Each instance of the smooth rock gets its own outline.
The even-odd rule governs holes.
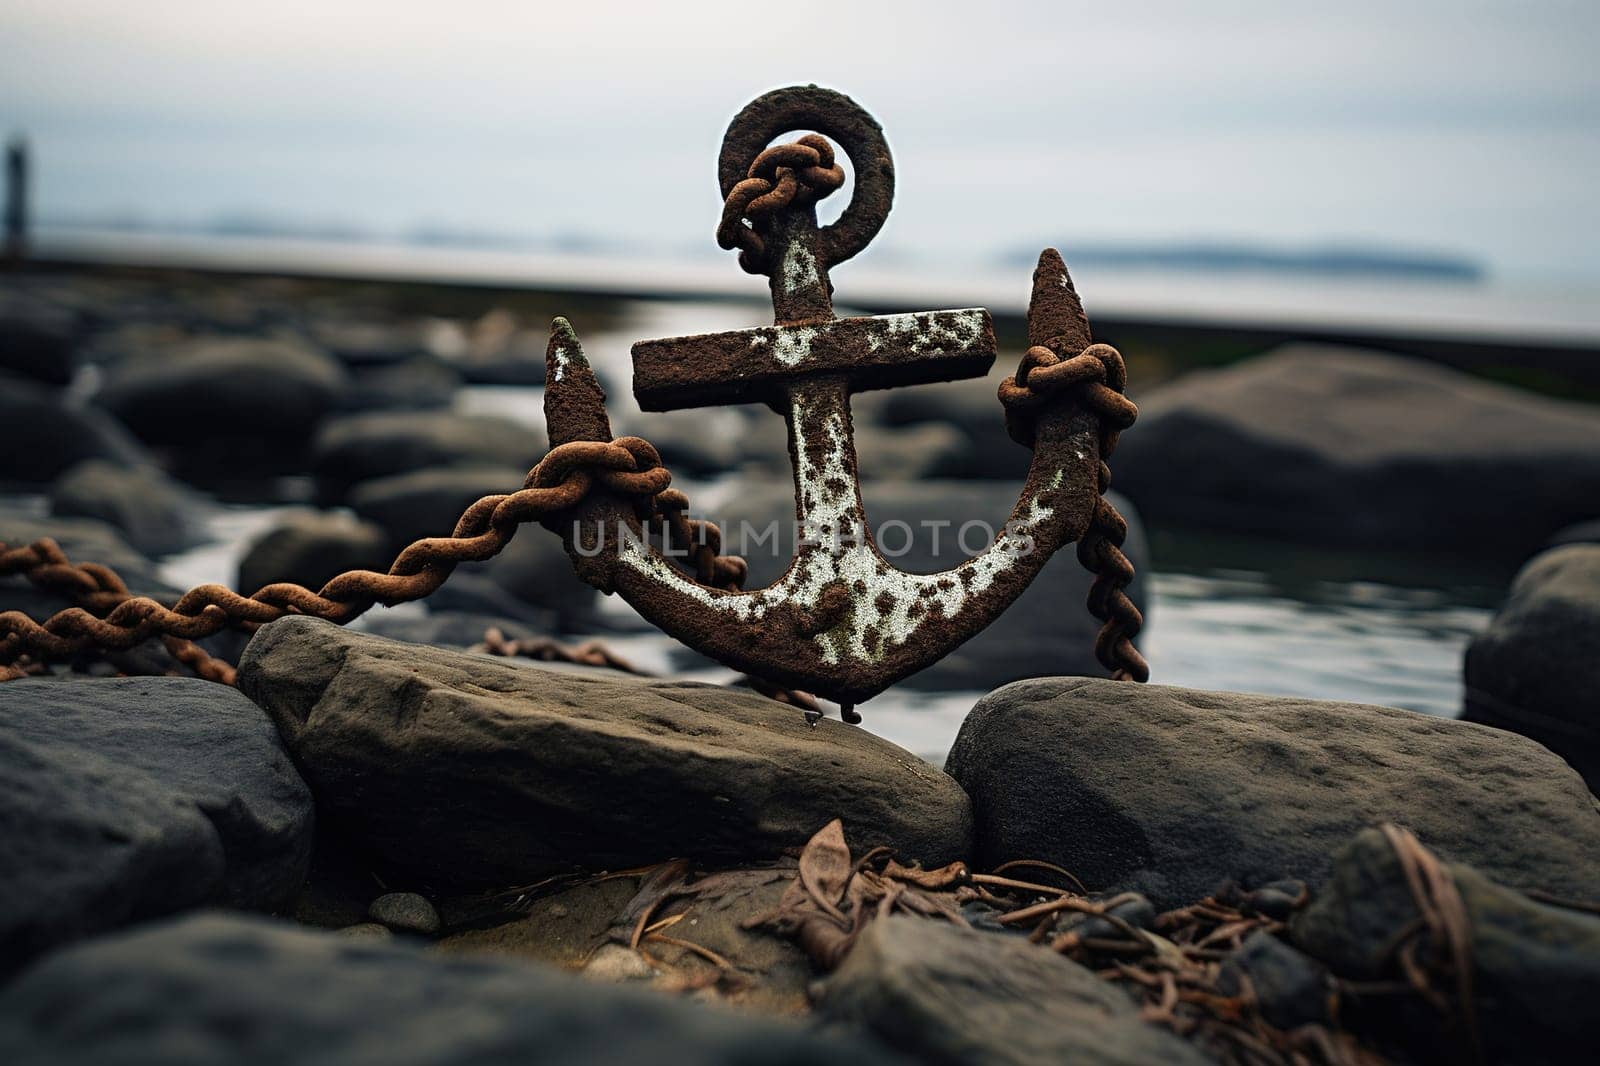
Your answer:
[[[758,861],[803,843],[841,810],[849,815],[853,848],[891,844],[903,858],[937,866],[967,855],[971,816],[966,797],[950,778],[873,734],[829,720],[811,728],[794,708],[751,693],[708,685],[621,677],[606,672],[568,673],[372,637],[301,616],[282,619],[258,630],[241,663],[240,687],[271,713],[318,798],[320,812],[418,886],[504,887],[572,868],[621,869],[683,855],[698,860]]]
[[[416,893],[402,892],[391,892],[379,897],[373,901],[369,909],[369,916],[375,921],[395,931],[410,932],[430,936],[438,933],[440,929],[440,917],[430,900]]]
[[[444,586],[429,599],[430,608],[507,615],[538,625],[550,611],[558,628],[578,630],[592,627],[600,593],[577,577],[560,540],[532,522],[522,528],[500,554],[485,562],[461,564]],[[521,487],[524,475],[511,468],[443,467],[378,479],[357,485],[348,496],[354,513],[386,530],[392,555],[419,538],[449,536],[463,512],[480,497],[514,492]],[[535,608],[531,613],[516,610],[517,601]]]
[[[301,468],[305,443],[348,383],[341,366],[319,350],[285,340],[205,338],[146,353],[113,366],[95,400],[123,420],[142,441],[165,448],[182,468],[204,474],[289,471]]]
[[[52,385],[65,385],[71,381],[75,370],[74,354],[80,326],[76,316],[59,309],[28,305],[19,300],[14,303],[0,298],[0,371],[16,374]]]
[[[338,935],[357,940],[382,941],[391,941],[394,937],[393,931],[385,925],[375,922],[365,922],[337,929]]]
[[[888,1045],[936,1066],[1036,1066],[1041,1063],[1071,1063],[1075,1066],[1131,1066],[1160,1063],[1200,1066],[1210,1060],[1171,1032],[1144,1022],[1129,995],[1075,962],[1017,935],[964,929],[942,921],[896,915],[871,922],[834,975],[824,984],[820,1009],[828,1019],[864,1027]]]
[[[160,579],[156,564],[129,544],[118,531],[102,521],[86,518],[40,517],[0,507],[0,542],[12,547],[25,546],[44,538],[54,539],[73,563],[98,563],[114,570],[134,595],[148,596],[166,603],[174,602],[180,592]],[[74,604],[70,598],[38,588],[21,575],[0,577],[0,611],[20,610],[39,621]]]
[[[274,582],[292,582],[316,590],[339,573],[357,568],[386,572],[395,558],[382,528],[344,514],[324,512],[297,512],[250,543],[239,565],[238,588],[248,593]]]
[[[353,485],[374,479],[407,474],[426,468],[459,467],[500,467],[518,470],[517,478],[499,490],[506,493],[520,488],[527,472],[549,448],[541,430],[505,418],[440,411],[381,411],[334,418],[319,432],[312,448],[319,495],[325,503],[342,502]]]
[[[336,406],[339,411],[348,412],[383,410],[423,410],[449,407],[462,381],[460,374],[450,365],[431,355],[416,355],[402,362],[386,365],[352,367],[349,372],[350,382],[338,397]]]
[[[1466,864],[1448,864],[1445,869],[1464,905],[1474,1012],[1485,1062],[1534,1064],[1588,1061],[1593,1057],[1593,1008],[1600,999],[1600,916],[1577,909],[1542,904],[1498,884]],[[1339,851],[1330,881],[1290,927],[1297,944],[1345,978],[1358,981],[1406,981],[1394,952],[1410,931],[1424,923],[1396,852],[1378,829],[1366,829]],[[1462,1030],[1442,1024],[1438,1011],[1417,996],[1358,997],[1345,1014],[1364,1031],[1402,1045],[1423,1061],[1469,1061],[1472,1055]],[[1425,968],[1440,960],[1423,933],[1418,958]],[[1454,984],[1437,990],[1453,1005],[1459,1000]],[[1600,897],[1593,881],[1583,899],[1593,905]]]
[[[1508,599],[1485,631],[1473,640],[1465,653],[1465,719],[1529,736],[1559,754],[1583,774],[1591,790],[1600,793],[1600,544],[1574,544],[1542,553],[1528,563],[1513,582]]]
[[[263,712],[233,688],[190,678],[114,678],[65,683],[27,679],[0,684],[0,835],[6,855],[0,874],[0,969],[10,969],[47,948],[98,932],[211,902],[252,909],[282,904],[298,889],[309,863],[313,824],[312,799]]]
[[[1356,349],[1297,344],[1225,369],[1195,372],[1138,399],[1140,419],[1123,437],[1112,463],[1117,486],[1141,501],[1151,522],[1213,526],[1238,532],[1320,543],[1450,550],[1512,559],[1524,557],[1562,526],[1600,514],[1600,409],[1536,396],[1423,362]]]
[[[610,983],[616,983],[653,978],[656,972],[639,952],[619,944],[610,943],[600,946],[582,966],[581,973],[588,979]]]
[[[104,460],[88,460],[69,469],[53,487],[50,504],[52,515],[100,519],[119,529],[136,549],[155,556],[177,552],[205,541],[204,519],[210,508],[206,500],[153,466],[123,466]]]
[[[1093,642],[1100,625],[1084,607],[1093,577],[1078,564],[1070,545],[1055,556],[1011,607],[986,629],[926,669],[899,683],[906,688],[985,691],[1007,682],[1048,673],[1107,675],[1093,655]],[[889,563],[907,572],[928,573],[951,569],[988,545],[991,534],[1003,529],[1017,500],[1020,486],[998,481],[872,481],[862,491],[867,521]],[[746,588],[759,588],[779,578],[794,556],[796,536],[793,488],[789,480],[749,479],[739,482],[723,506],[691,510],[691,515],[713,519],[721,528],[725,553],[743,555],[750,567]],[[1128,594],[1144,610],[1149,555],[1138,511],[1124,498],[1112,492],[1111,499],[1130,526],[1124,548],[1138,571]]]
[[[1471,724],[1377,706],[1072,678],[1049,678],[1015,683],[988,695],[970,712],[953,745],[946,767],[974,799],[979,869],[1022,858],[1054,861],[1075,873],[1092,891],[1143,891],[1161,910],[1193,903],[1228,879],[1254,886],[1290,876],[1315,885],[1330,872],[1333,852],[1362,826],[1388,820],[1408,825],[1445,852],[1512,884],[1585,895],[1600,879],[1600,810],[1578,775],[1548,750],[1521,737]]]
[[[103,459],[126,467],[148,461],[148,454],[122,425],[102,411],[68,406],[60,391],[0,372],[0,481],[32,485],[49,484],[70,468],[86,460]]]
[[[0,992],[0,1058],[14,1066],[97,1066],[109,1062],[157,1062],[190,1066],[262,1066],[311,1061],[332,1066],[525,1062],[565,1066],[631,1066],[644,1062],[675,1062],[725,1066],[860,1066],[897,1061],[864,1040],[821,1034],[798,1025],[715,1010],[637,989],[601,985],[531,963],[438,954],[400,942],[373,942],[256,919],[204,914],[148,927],[55,954]]]
[[[1016,480],[1025,475],[1031,457],[1028,451],[1011,439],[1005,427],[1004,410],[996,395],[1000,380],[1013,369],[997,369],[985,378],[933,384],[869,394],[854,401],[861,408],[861,421],[869,426],[874,422],[887,427],[949,427],[959,434],[960,446],[942,455],[936,476],[951,478]],[[872,453],[863,444],[857,447],[864,473],[871,477]]]
[[[1263,1018],[1274,1026],[1287,1031],[1308,1024],[1325,1024],[1329,1022],[1329,1004],[1335,1001],[1333,986],[1324,967],[1277,936],[1263,930],[1249,935],[1240,947],[1222,963],[1217,983],[1218,991],[1225,995],[1242,995],[1247,988],[1259,1005]]]

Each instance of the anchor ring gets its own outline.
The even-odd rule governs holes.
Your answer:
[[[836,140],[850,161],[856,175],[851,199],[839,219],[819,230],[818,251],[824,269],[843,262],[861,252],[882,228],[892,204],[895,178],[892,157],[882,128],[857,102],[836,91],[812,85],[781,88],[758,97],[739,112],[726,131],[718,160],[718,176],[723,199],[746,175],[751,162],[779,135],[794,130],[812,130]]]

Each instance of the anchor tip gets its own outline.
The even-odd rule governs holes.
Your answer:
[[[575,330],[566,318],[557,315],[552,322],[546,360],[546,375],[544,404],[550,447],[578,440],[610,441],[613,437],[605,407],[605,394],[584,354]]]
[[[1041,252],[1033,278],[1033,286],[1028,313],[1029,344],[1062,349],[1062,354],[1077,354],[1092,343],[1090,327],[1080,299],[1061,255],[1055,248],[1046,248]]]

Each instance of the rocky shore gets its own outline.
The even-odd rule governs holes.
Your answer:
[[[1406,539],[1524,566],[1499,614],[1466,654],[1464,721],[1351,702],[1116,682],[1094,675],[1084,573],[1063,556],[998,623],[913,683],[978,692],[942,768],[868,731],[834,719],[815,722],[759,689],[638,675],[600,654],[537,662],[538,649],[636,628],[575,577],[555,537],[530,529],[497,559],[464,567],[422,608],[341,627],[300,615],[204,643],[238,671],[237,688],[185,675],[156,641],[0,685],[0,1062],[609,1062],[1002,1064],[1568,1062],[1590,1057],[1586,1007],[1600,996],[1600,677],[1600,547],[1582,523],[1600,513],[1600,415],[1380,354],[1295,348],[1173,382],[1147,398],[1114,463],[1134,564],[1146,571],[1151,550],[1136,514],[1362,547]],[[543,329],[527,307],[452,317],[342,304],[285,281],[196,285],[46,276],[8,280],[0,306],[0,546],[54,539],[73,560],[111,565],[134,593],[175,602],[157,560],[196,543],[223,500],[296,505],[239,551],[237,586],[321,582],[348,568],[382,567],[412,538],[446,532],[466,503],[516,486],[545,447],[537,422],[447,407],[463,381],[538,381]],[[1016,492],[988,472],[1021,467],[988,388],[936,386],[861,400],[868,508],[912,524],[1005,513]],[[717,433],[659,435],[667,461],[716,480],[726,518],[763,523],[792,509],[783,444],[740,411],[720,411]],[[70,584],[0,575],[0,609],[43,618],[76,602]],[[752,585],[774,578],[788,550],[752,560]],[[937,571],[954,561],[912,553],[907,568]],[[653,424],[625,411],[619,432]]]

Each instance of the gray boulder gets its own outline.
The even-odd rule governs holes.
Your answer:
[[[238,587],[247,594],[273,582],[292,582],[316,590],[339,573],[355,569],[387,571],[394,559],[386,535],[380,527],[343,514],[319,512],[299,512],[250,543],[239,566]]]
[[[1600,997],[1600,914],[1542,903],[1502,886],[1466,864],[1447,864],[1443,870],[1464,904],[1467,955],[1481,1062],[1534,1064],[1587,1061],[1593,1054],[1592,1012]],[[1295,941],[1345,979],[1360,982],[1407,981],[1396,951],[1409,939],[1424,970],[1454,972],[1454,963],[1431,941],[1405,872],[1392,845],[1378,829],[1366,829],[1339,851],[1330,881],[1291,925]],[[1419,996],[1356,996],[1341,1014],[1371,1037],[1385,1044],[1398,1044],[1422,1061],[1470,1061],[1471,1041],[1460,1025],[1457,989],[1454,983],[1438,988],[1452,1008],[1448,1020]],[[1600,886],[1591,885],[1586,900],[1600,899]]]
[[[1113,463],[1118,487],[1140,500],[1152,522],[1200,525],[1318,543],[1456,550],[1513,559],[1525,557],[1557,529],[1600,513],[1600,409],[1547,399],[1429,364],[1375,352],[1297,344],[1225,369],[1195,372],[1139,398],[1138,424],[1124,436]]]
[[[74,407],[66,403],[60,391],[0,372],[0,481],[30,485],[49,484],[74,465],[90,459],[103,459],[126,467],[149,460],[146,452],[121,424],[101,411]]]
[[[9,970],[49,947],[98,932],[207,903],[254,909],[281,905],[298,889],[306,873],[312,842],[312,800],[264,713],[236,690],[196,678],[113,678],[63,684],[37,679],[0,684],[0,834],[6,857],[0,868],[0,970]]]
[[[118,531],[101,521],[88,518],[46,518],[0,507],[0,542],[10,547],[22,547],[44,538],[54,539],[73,563],[96,563],[110,567],[121,577],[132,594],[150,597],[168,603],[175,601],[180,592],[160,578],[155,563],[128,543]],[[65,596],[38,588],[21,575],[0,577],[0,611],[19,610],[39,620],[74,604]]]
[[[868,394],[853,401],[861,414],[860,421],[890,427],[937,426],[955,430],[960,444],[942,456],[936,476],[963,479],[985,479],[1015,480],[1026,472],[1030,453],[1011,439],[1005,427],[1004,410],[996,395],[1001,380],[1015,369],[1013,364],[1005,363],[985,378],[942,383]],[[871,457],[864,444],[860,450],[863,467],[870,473]]]
[[[862,1026],[887,1044],[935,1066],[1034,1066],[1041,1063],[1071,1063],[1077,1066],[1143,1066],[1153,1062],[1200,1066],[1211,1060],[1171,1032],[1144,1022],[1130,996],[1080,965],[1019,935],[965,929],[937,920],[894,916],[872,921],[824,989],[819,1009],[831,1020]]]
[[[349,384],[337,399],[337,410],[345,412],[384,410],[423,410],[449,407],[462,381],[460,375],[453,367],[432,355],[415,355],[402,362],[349,368]]]
[[[1600,881],[1600,809],[1579,776],[1548,750],[1521,737],[1471,724],[1377,706],[1072,678],[1051,678],[1015,683],[986,696],[971,712],[957,736],[946,766],[973,798],[978,846],[976,860],[984,869],[1018,858],[1045,859],[1067,867],[1093,890],[1145,892],[1160,909],[1193,903],[1230,878],[1254,885],[1290,876],[1315,884],[1330,871],[1332,854],[1356,829],[1385,820],[1409,825],[1444,852],[1513,885],[1583,895]]]
[[[0,1058],[16,1066],[157,1062],[182,1066],[281,1066],[312,1061],[333,1066],[525,1062],[565,1066],[629,1066],[644,1062],[677,1062],[724,1066],[862,1066],[899,1061],[864,1041],[816,1033],[793,1022],[760,1019],[635,989],[601,986],[541,965],[470,955],[443,955],[405,944],[318,932],[259,919],[203,914],[111,937],[53,955],[0,992]]]
[[[340,364],[316,349],[286,340],[204,338],[137,355],[111,367],[96,402],[118,416],[141,440],[170,450],[184,468],[206,473],[221,471],[286,471],[300,468],[305,442],[348,384]]]
[[[987,690],[1011,681],[1047,674],[1106,675],[1093,654],[1093,641],[1100,625],[1084,607],[1093,578],[1078,564],[1071,546],[1058,553],[1013,605],[989,627],[928,668],[900,683],[907,688],[947,690]],[[908,572],[931,573],[954,568],[969,556],[962,541],[975,552],[988,545],[988,533],[1003,529],[1020,492],[1020,484],[998,481],[872,481],[863,490],[867,520],[890,563]],[[750,569],[746,587],[759,588],[779,578],[794,556],[796,536],[793,486],[786,478],[741,481],[724,507],[691,510],[692,515],[714,519],[721,528],[727,553],[744,555]],[[1130,524],[1125,550],[1138,571],[1128,595],[1144,610],[1150,557],[1138,512],[1127,499],[1113,493],[1111,499]],[[763,539],[769,529],[776,531],[776,538]],[[962,534],[965,523],[980,522]]]
[[[1484,633],[1473,640],[1465,654],[1465,719],[1527,735],[1558,753],[1583,774],[1591,789],[1600,793],[1600,544],[1574,544],[1542,553],[1527,564],[1514,581],[1507,600]]]
[[[534,523],[522,528],[500,554],[487,561],[460,565],[445,585],[428,600],[431,609],[497,614],[537,624],[552,616],[556,627],[577,630],[592,627],[600,593],[577,577],[561,541]],[[391,557],[418,538],[448,536],[467,507],[483,496],[506,494],[520,489],[525,474],[508,467],[440,467],[378,479],[358,485],[349,494],[351,507],[360,517],[382,528],[388,534]]]
[[[72,467],[52,488],[50,505],[53,516],[97,518],[119,529],[136,549],[155,556],[177,552],[205,541],[204,520],[210,507],[203,498],[151,465],[123,466],[104,460],[89,460]]]
[[[74,356],[80,327],[78,317],[62,309],[25,303],[21,300],[9,301],[0,296],[0,371],[14,373],[49,384],[64,385],[71,381],[75,370]]]
[[[971,825],[967,798],[951,779],[901,749],[859,729],[828,720],[810,727],[796,709],[748,692],[708,685],[557,671],[373,637],[304,617],[290,617],[258,630],[241,663],[239,686],[273,716],[328,819],[419,888],[520,885],[571,868],[617,869],[684,855],[700,860],[755,861],[805,843],[818,827],[845,811],[858,848],[892,844],[903,858],[940,865],[966,855]]]
[[[519,471],[517,478],[500,491],[519,489],[527,472],[549,449],[541,431],[508,419],[443,411],[381,411],[342,417],[329,422],[317,436],[312,449],[319,496],[327,503],[343,501],[350,488],[359,482],[405,474],[429,467],[505,467]]]

